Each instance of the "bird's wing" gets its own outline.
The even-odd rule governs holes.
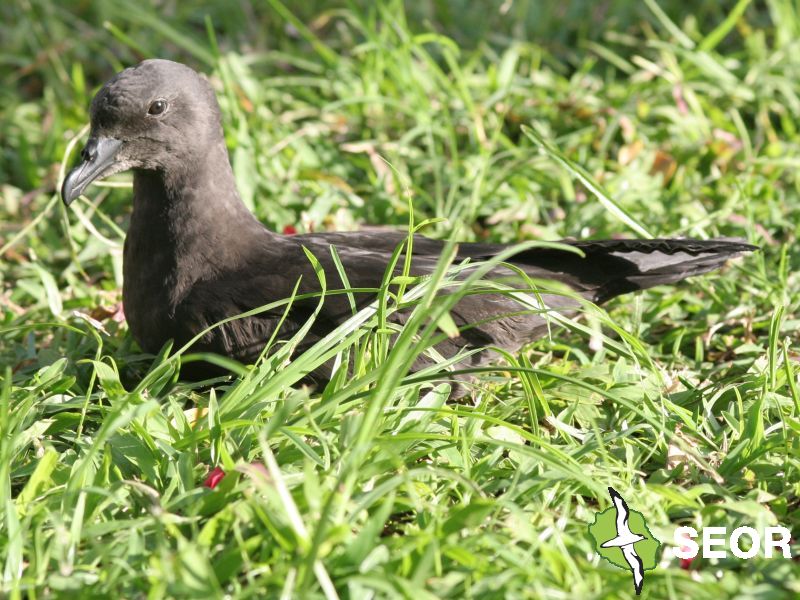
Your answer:
[[[636,594],[639,595],[641,591],[643,583],[643,562],[636,552],[634,544],[621,547],[624,558],[630,567],[633,575]]]
[[[562,240],[557,242],[577,249],[580,253],[549,247],[530,248],[515,255],[509,261],[523,270],[530,278],[562,282],[586,298],[599,303],[621,294],[658,285],[674,283],[688,277],[704,273],[718,268],[728,260],[757,248],[738,239],[692,240],[688,239],[616,240],[590,240],[580,241]],[[405,232],[389,230],[347,233],[324,233],[293,236],[302,243],[321,244],[366,251],[389,254],[408,237]],[[489,259],[510,246],[505,244],[483,243],[460,243],[454,262],[470,259],[477,261]],[[414,235],[412,254],[420,259],[428,259],[433,264],[444,248],[444,242],[420,235]]]
[[[617,537],[627,537],[632,535],[628,524],[629,516],[629,510],[625,501],[617,491],[609,487],[609,491],[616,509],[616,519]]]
[[[537,281],[536,293],[529,292],[522,301],[507,294],[479,293],[463,297],[450,314],[463,332],[458,337],[445,340],[436,348],[447,358],[465,349],[495,346],[510,351],[545,334],[553,315],[570,316],[582,304],[575,294],[594,300],[681,277],[720,263],[724,257],[743,250],[735,243],[729,250],[688,240],[684,251],[671,245],[682,241],[639,241],[573,242],[587,257],[560,250],[533,248],[516,255],[511,262]],[[306,234],[288,237],[265,236],[262,244],[253,244],[251,253],[240,257],[238,268],[196,284],[176,312],[179,322],[196,325],[185,327],[187,336],[222,319],[289,296],[299,280],[299,294],[320,291],[319,277],[303,249],[313,253],[325,274],[327,291],[358,288],[363,290],[352,295],[358,309],[374,300],[394,248],[407,236],[402,232],[371,232]],[[232,322],[209,335],[205,349],[251,362],[280,323],[280,340],[300,330],[317,306],[317,298],[295,302],[285,320],[281,309]],[[318,339],[353,314],[348,294],[328,294],[304,345]],[[415,235],[411,271],[414,276],[433,273],[444,243]],[[507,246],[494,244],[468,243],[459,245],[456,263],[469,258],[475,262],[492,257]],[[522,290],[530,286],[505,267],[496,267],[489,277]],[[335,246],[348,286],[341,280],[338,262],[332,257],[331,246]],[[485,352],[480,353],[480,364],[492,358]],[[642,269],[628,255],[641,258]],[[564,295],[564,283],[575,292]],[[560,283],[540,286],[542,280]],[[684,260],[703,262],[686,266]]]
[[[470,329],[463,331],[463,338],[443,343],[447,346],[455,344],[458,348],[481,347],[494,345],[514,351],[522,344],[540,336],[547,330],[549,317],[543,313],[551,309],[565,315],[579,307],[581,301],[558,284],[537,286],[536,292],[530,290],[530,284],[509,269],[497,267],[492,271],[490,279],[525,291],[515,297],[505,294],[477,293],[465,296],[450,313],[457,326],[473,325]],[[380,235],[372,231],[361,234],[314,234],[291,236],[298,250],[301,246],[311,250],[326,271],[329,289],[341,287],[338,271],[332,260],[330,247],[334,246],[352,288],[375,288],[380,287],[391,253],[405,236],[392,231]],[[417,276],[431,274],[435,269],[444,243],[420,236],[414,236],[411,274]],[[308,261],[301,252],[295,251],[295,258],[285,262],[292,265]],[[476,261],[492,256],[488,250],[482,255],[475,254]],[[335,297],[325,312],[339,308]],[[444,356],[451,356],[456,350],[442,347]],[[346,304],[346,296],[339,296],[339,305]],[[469,271],[462,271],[458,278],[466,277]],[[374,298],[374,294],[362,294],[363,298]],[[503,246],[491,246],[491,250],[496,251]],[[455,257],[457,262],[468,257]],[[305,280],[313,281],[313,273]]]

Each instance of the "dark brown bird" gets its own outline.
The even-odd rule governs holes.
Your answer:
[[[379,232],[328,233],[283,236],[267,230],[247,209],[239,197],[224,141],[219,108],[211,85],[188,66],[165,60],[147,60],[114,76],[97,94],[91,105],[91,133],[80,162],[64,179],[61,194],[68,206],[91,182],[125,170],[133,170],[133,212],[124,247],[124,310],[133,336],[144,350],[155,353],[172,337],[179,346],[221,320],[290,296],[299,280],[299,293],[319,292],[320,285],[303,247],[313,252],[324,270],[329,290],[344,288],[329,247],[334,245],[352,288],[378,288],[393,251],[406,237],[405,233]],[[641,240],[565,241],[585,255],[548,248],[527,249],[514,256],[512,263],[533,279],[560,281],[585,299],[598,303],[627,292],[667,284],[716,269],[728,259],[755,248],[738,240]],[[462,333],[437,345],[438,352],[448,358],[461,350],[496,346],[514,352],[546,331],[546,318],[532,310],[520,315],[520,303],[500,293],[465,296],[450,313]],[[247,363],[255,361],[283,317],[284,307],[222,324],[203,336],[193,349],[215,352]],[[346,295],[329,295],[299,350],[312,344],[353,314]],[[445,244],[418,235],[414,238],[412,272],[417,275],[431,274]],[[280,327],[279,339],[287,339],[308,321],[318,300],[296,302]],[[508,247],[494,244],[466,243],[459,245],[455,261],[488,259]],[[569,311],[580,304],[574,297],[547,293],[541,298],[548,307]],[[375,293],[357,293],[356,302],[361,307],[374,300]],[[491,354],[487,350],[471,356],[467,364],[483,363]],[[490,276],[509,277],[510,269],[497,266]],[[317,375],[323,380],[328,374],[323,368]]]

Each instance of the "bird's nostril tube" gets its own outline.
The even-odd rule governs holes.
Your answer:
[[[97,143],[95,139],[90,139],[85,146],[81,152],[81,158],[85,161],[92,162],[96,159],[97,155]]]

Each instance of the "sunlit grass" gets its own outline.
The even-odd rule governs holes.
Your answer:
[[[155,9],[108,1],[72,5],[43,1],[6,3],[0,10],[0,140],[0,553],[2,594],[12,597],[333,597],[623,597],[632,595],[630,575],[597,558],[587,531],[611,484],[645,515],[653,533],[669,546],[675,526],[798,525],[800,402],[798,375],[798,276],[800,65],[800,19],[790,1],[695,3],[689,15],[683,3],[535,3],[347,3],[175,3]],[[447,252],[429,280],[386,280],[375,302],[300,356],[285,345],[255,366],[235,366],[238,376],[197,385],[175,378],[180,363],[194,358],[168,346],[158,358],[141,354],[120,317],[121,248],[130,208],[128,178],[93,188],[67,212],[55,196],[59,178],[83,141],[89,103],[96,88],[118,69],[154,55],[184,61],[209,75],[222,105],[228,142],[242,198],[270,228],[312,231],[428,222],[422,231],[444,239],[514,242],[623,235],[743,236],[763,248],[719,273],[622,299],[553,325],[550,336],[464,382],[467,397],[453,401],[446,362],[409,375],[408,367],[448,331],[447,308],[461,294],[479,291],[452,282],[455,263]],[[775,559],[695,561],[687,571],[666,551],[660,568],[646,573],[645,594],[670,598],[793,597],[800,593],[797,563]],[[329,360],[347,366],[320,390],[302,386],[305,374]],[[216,466],[228,473],[212,492],[202,482]],[[392,324],[391,313],[412,310],[403,328]]]

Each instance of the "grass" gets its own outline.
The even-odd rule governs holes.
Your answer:
[[[632,596],[631,576],[597,557],[586,531],[613,485],[646,518],[652,532],[669,548],[676,526],[800,526],[800,398],[798,378],[800,171],[800,14],[790,0],[695,2],[689,15],[680,2],[576,2],[547,9],[534,2],[365,2],[165,3],[143,8],[113,0],[68,3],[17,0],[0,7],[0,140],[0,554],[2,594],[9,597],[238,597],[591,598]],[[276,230],[349,229],[366,224],[408,225],[430,219],[424,233],[448,239],[485,239],[507,242],[621,235],[743,236],[763,249],[715,274],[594,307],[494,370],[479,371],[465,401],[449,402],[441,365],[411,376],[406,367],[448,327],[445,304],[433,301],[435,289],[449,285],[446,255],[436,276],[399,294],[387,281],[375,306],[365,310],[300,357],[284,350],[237,376],[201,387],[176,380],[176,359],[142,355],[120,321],[121,247],[131,200],[125,177],[91,191],[66,212],[54,193],[64,168],[81,146],[90,98],[100,84],[122,67],[154,55],[183,61],[211,75],[224,113],[227,139],[242,196],[262,221]],[[800,586],[798,563],[781,559],[697,559],[685,570],[667,548],[658,569],[647,572],[643,594],[661,598],[798,597]],[[321,391],[296,385],[304,371],[334,355],[356,364],[354,378],[337,377]],[[416,310],[390,348],[385,316],[410,302]],[[228,473],[213,491],[202,484],[215,466]]]

